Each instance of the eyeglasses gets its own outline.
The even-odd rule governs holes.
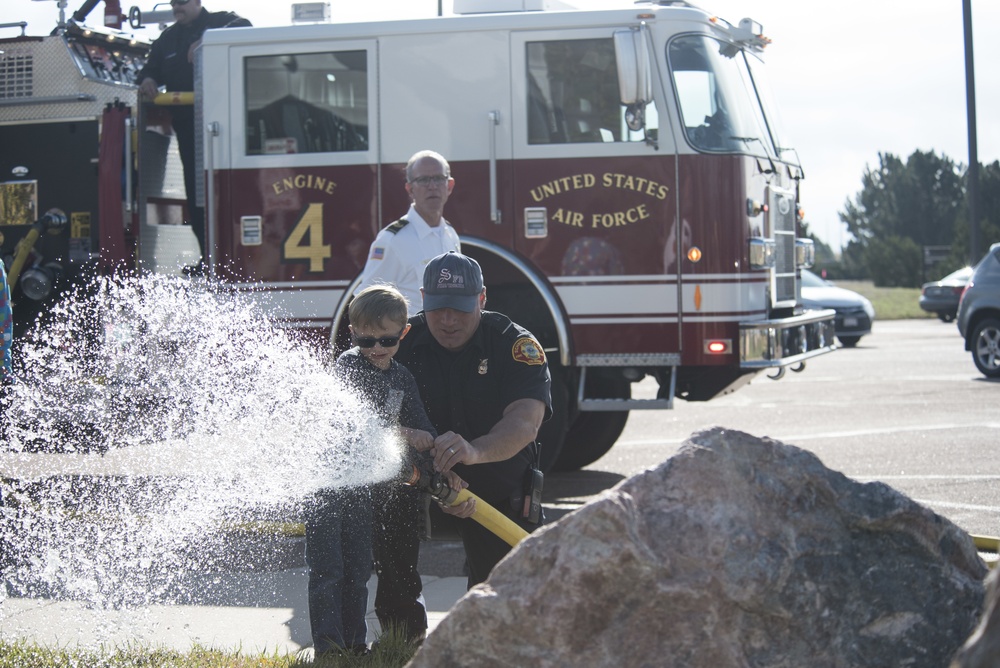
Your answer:
[[[449,181],[449,177],[445,175],[434,175],[432,176],[424,176],[418,177],[410,181],[410,183],[423,187],[427,187],[431,185],[439,186],[443,185]]]
[[[384,348],[390,348],[395,346],[399,343],[403,330],[401,330],[398,335],[394,336],[376,337],[358,337],[352,333],[352,339],[354,344],[363,349],[373,348],[377,343]]]

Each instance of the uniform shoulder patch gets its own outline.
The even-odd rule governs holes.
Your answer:
[[[531,337],[520,337],[514,343],[512,347],[512,356],[515,361],[530,365],[541,365],[545,363],[545,355],[543,350],[539,344]]]
[[[408,225],[410,221],[406,218],[402,218],[394,222],[387,226],[385,230],[393,234],[396,234]]]

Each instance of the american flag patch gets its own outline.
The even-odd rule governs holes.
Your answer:
[[[382,260],[384,256],[384,247],[377,247],[372,250],[371,259],[376,260]]]

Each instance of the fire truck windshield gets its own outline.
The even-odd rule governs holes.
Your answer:
[[[707,36],[687,35],[672,40],[667,47],[667,57],[680,108],[686,137],[693,148],[708,152],[741,153],[764,157],[775,154],[775,150],[743,51],[732,45]]]

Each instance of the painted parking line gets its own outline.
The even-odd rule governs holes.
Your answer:
[[[790,445],[800,441],[834,438],[855,438],[864,436],[919,432],[951,430],[989,429],[1000,430],[1000,423],[989,422],[976,424],[964,423],[954,423],[931,425],[903,426],[872,429],[845,431],[837,431],[803,434],[783,435],[769,435],[766,436]],[[688,437],[681,438],[620,440],[614,446],[679,445],[686,441]]]
[[[995,475],[973,474],[968,475],[956,474],[952,475],[934,474],[929,475],[859,475],[851,477],[857,480],[875,480],[879,481],[898,480],[940,480],[949,481],[953,480],[964,481],[993,481],[1000,480],[1000,475]]]
[[[775,438],[787,443],[793,443],[798,440],[808,440],[830,438],[845,438],[865,436],[917,432],[951,430],[966,430],[979,428],[986,429],[1000,429],[1000,423],[987,422],[978,424],[962,423],[938,424],[934,425],[898,426],[876,429],[872,429],[793,435]]]
[[[1000,506],[990,506],[952,502],[926,499],[912,499],[923,505],[950,509],[976,511],[991,512],[1000,512]]]

